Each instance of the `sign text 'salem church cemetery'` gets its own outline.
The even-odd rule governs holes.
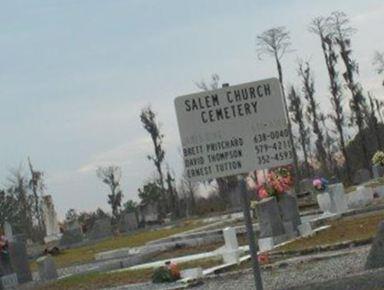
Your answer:
[[[261,169],[288,164],[292,161],[291,145],[281,89],[279,81],[275,78],[228,87],[224,87],[220,89],[182,96],[175,99],[176,110],[187,177],[191,180],[205,180],[213,178],[250,172],[257,169]]]

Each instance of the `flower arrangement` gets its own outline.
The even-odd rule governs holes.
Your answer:
[[[315,190],[319,192],[323,192],[327,189],[328,185],[328,181],[324,178],[322,178],[318,177],[320,178],[315,178],[313,181],[313,186]]]
[[[372,160],[372,164],[379,166],[384,166],[384,152],[382,151],[378,151],[373,155]]]
[[[261,199],[273,196],[277,197],[285,193],[292,187],[293,183],[293,178],[290,171],[290,167],[279,167],[271,170],[268,174],[267,179],[267,183],[260,186],[257,191],[258,195]]]

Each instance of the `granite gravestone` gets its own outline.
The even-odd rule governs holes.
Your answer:
[[[260,234],[259,238],[263,238],[280,236],[284,234],[285,232],[282,219],[281,218],[277,201],[275,197],[269,197],[262,200],[256,203],[256,212],[259,224],[260,230]]]
[[[348,194],[348,207],[351,208],[356,208],[363,207],[368,205],[373,201],[374,197],[374,193],[372,188],[363,186],[358,186],[356,190]]]
[[[13,241],[13,231],[11,225],[7,222],[8,221],[4,222],[3,227],[6,244],[1,250],[0,253],[0,276],[5,275],[9,275],[13,273],[13,271],[9,253],[9,243]]]
[[[302,195],[307,194],[311,194],[309,193],[313,192],[313,184],[311,179],[307,178],[302,180],[301,180],[299,184],[300,186],[300,194]]]
[[[16,274],[19,283],[24,283],[32,281],[32,275],[30,270],[29,265],[28,257],[26,247],[25,236],[22,234],[18,234],[13,236],[13,240],[9,244],[9,253],[12,266]]]
[[[278,204],[283,223],[285,230],[286,234],[290,236],[294,236],[298,234],[298,227],[301,223],[301,220],[299,211],[296,198],[295,197],[290,195],[291,194],[283,194],[285,195],[281,195],[278,199]]]
[[[78,222],[79,221],[71,221],[67,223],[67,227],[64,231],[61,238],[60,243],[61,246],[68,246],[82,242],[84,237],[81,226]]]
[[[365,169],[360,169],[358,170],[357,170],[354,176],[353,180],[354,184],[361,184],[367,182],[371,179],[371,175],[369,170]]]
[[[379,165],[374,165],[373,164],[372,169],[373,178],[378,178],[383,176],[384,174],[384,167]]]
[[[46,281],[55,280],[59,277],[58,276],[55,263],[52,257],[50,256],[45,256],[38,258],[36,261],[38,266],[38,270],[39,276],[41,281]]]
[[[384,221],[381,221],[379,225],[377,233],[375,238],[374,239],[369,253],[367,259],[365,266],[366,269],[372,269],[384,267]]]
[[[135,230],[138,228],[138,220],[137,216],[135,212],[127,212],[129,213],[124,214],[122,221],[122,228],[123,232],[127,232]]]
[[[111,219],[109,218],[104,218],[102,219],[96,220],[91,228],[87,233],[87,235],[91,240],[95,240],[104,238],[109,237],[113,235],[113,230],[111,224]]]

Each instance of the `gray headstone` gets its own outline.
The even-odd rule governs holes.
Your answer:
[[[137,216],[135,212],[129,212],[131,213],[127,213],[123,216],[122,225],[122,230],[126,232],[136,230],[138,227],[138,221]]]
[[[284,194],[278,198],[278,204],[283,223],[291,223],[293,228],[293,231],[298,232],[298,227],[301,223],[301,220],[299,211],[296,198],[293,196],[289,194]],[[286,232],[290,235],[291,233]]]
[[[16,273],[18,281],[20,284],[32,281],[32,275],[29,266],[28,256],[27,253],[25,239],[24,235],[20,234],[14,235],[14,239],[9,244],[9,251],[12,267]]]
[[[105,219],[100,219],[95,221],[92,227],[87,234],[90,239],[95,240],[105,238],[113,235],[113,232],[111,224],[111,219],[109,218],[103,218]]]
[[[329,193],[325,192],[317,195],[317,200],[320,210],[324,212],[322,213],[330,213],[331,211],[331,201]]]
[[[58,276],[55,263],[53,258],[50,256],[43,256],[36,260],[38,267],[39,276],[41,281],[46,281],[55,280],[59,277]]]
[[[366,169],[361,169],[357,170],[354,176],[353,180],[354,184],[361,184],[367,182],[371,179],[370,171]]]
[[[368,255],[365,267],[367,269],[372,269],[384,267],[384,221],[381,221],[379,225],[378,230],[376,236],[373,241],[370,251]]]
[[[4,275],[8,275],[13,273],[13,271],[10,257],[9,253],[9,249],[5,249],[2,251],[0,251],[0,276]]]
[[[309,193],[313,192],[313,184],[311,179],[307,178],[302,180],[301,180],[299,184],[300,184],[300,193]]]
[[[284,235],[285,232],[282,220],[279,212],[279,208],[275,197],[269,197],[271,198],[266,198],[256,203],[256,212],[258,219],[260,230],[260,234],[259,238],[264,238]]]
[[[79,243],[83,241],[84,236],[80,228],[76,228],[78,229],[69,229],[63,232],[63,234],[60,241],[60,245],[63,246],[68,246]]]
[[[0,290],[14,289],[18,286],[18,282],[17,275],[14,273],[6,275],[0,277]]]
[[[374,165],[373,164],[372,169],[373,178],[378,178],[383,176],[384,174],[384,167],[379,165]]]
[[[331,212],[334,213],[342,213],[348,210],[348,205],[346,196],[344,191],[344,187],[342,183],[339,183],[335,184],[329,185],[329,195],[331,203]]]

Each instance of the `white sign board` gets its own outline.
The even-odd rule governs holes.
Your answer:
[[[208,91],[177,97],[175,103],[187,178],[193,181],[198,181],[250,172],[259,169],[264,169],[292,163],[292,152],[283,98],[280,83],[276,78],[227,87],[212,91]]]

